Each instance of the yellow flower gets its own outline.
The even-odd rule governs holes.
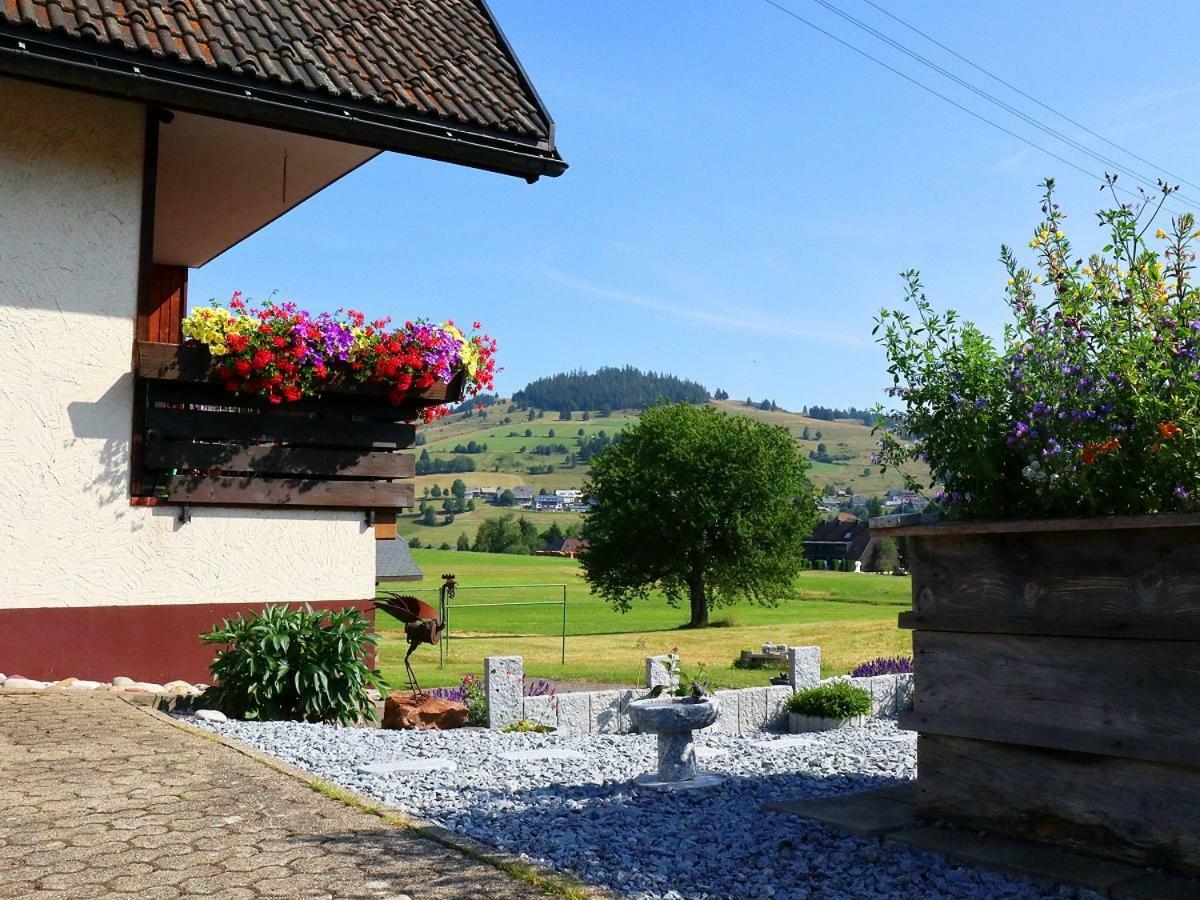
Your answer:
[[[1039,275],[1035,275],[1032,280],[1036,283],[1040,283],[1041,281],[1041,276]]]
[[[1156,232],[1156,238],[1161,239],[1165,239],[1167,236],[1163,229],[1159,228]]]
[[[1083,267],[1081,270],[1082,273],[1087,276],[1091,276],[1093,273],[1091,267]]]
[[[1014,279],[1010,278],[1009,280],[1008,278],[1007,284],[1010,286],[1014,285],[1015,283]]]
[[[1064,238],[1064,233],[1060,230],[1056,230],[1055,235],[1056,238],[1060,240]]]

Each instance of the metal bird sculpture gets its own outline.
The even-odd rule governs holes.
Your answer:
[[[440,640],[445,626],[436,609],[417,598],[392,592],[383,592],[381,597],[375,602],[375,609],[382,609],[404,624],[404,630],[408,643],[408,650],[404,658],[404,662],[412,696],[419,699],[423,694],[411,665],[410,658],[416,648],[422,644],[436,645]]]

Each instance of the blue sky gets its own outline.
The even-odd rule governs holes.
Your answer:
[[[1102,201],[1097,182],[966,115],[757,0],[605,0],[491,0],[492,7],[557,122],[559,146],[572,166],[564,176],[535,183],[392,154],[378,158],[192,275],[192,303],[242,290],[255,297],[277,291],[313,309],[352,305],[372,314],[482,321],[500,343],[501,393],[556,371],[627,363],[689,377],[738,397],[772,398],[784,406],[874,404],[886,383],[883,358],[869,336],[874,312],[901,299],[900,270],[920,268],[932,299],[998,331],[1005,276],[996,259],[1002,241],[1023,249],[1038,215],[1038,181],[1055,175],[1078,249],[1103,245],[1093,214]],[[1168,170],[1200,183],[1196,158],[1200,87],[1192,69],[1194,8],[1184,3],[1122,4],[876,0],[881,5],[1057,109]],[[778,2],[1095,173],[1105,169],[885,47],[810,0]],[[1107,156],[1118,152],[986,79],[858,0],[835,0],[840,7]]]

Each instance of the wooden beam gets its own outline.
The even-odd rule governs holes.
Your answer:
[[[222,476],[181,476],[172,480],[167,490],[167,498],[170,503],[203,505],[271,507],[285,506],[296,507],[394,510],[413,507],[414,503],[414,485],[410,482],[332,481],[325,480]]]
[[[178,409],[153,406],[146,410],[145,424],[147,431],[162,437],[172,437],[227,442],[285,442],[313,446],[358,449],[393,448],[401,449],[411,446],[415,439],[415,426],[400,423],[328,419],[302,415],[249,413]]]
[[[957,616],[946,614],[926,615],[906,610],[898,615],[899,628],[918,631],[951,632],[969,634],[1000,634],[1038,636],[1051,636],[1200,642],[1200,629],[1195,622],[1141,621],[1132,618],[1103,620],[1087,622],[1032,618],[1021,619],[1005,616]]]
[[[144,460],[148,469],[223,470],[227,472],[278,475],[303,475],[312,477],[408,479],[415,475],[415,458],[414,454],[383,451],[332,450],[307,447],[288,447],[275,445],[205,444],[176,441],[151,440],[145,445]]]

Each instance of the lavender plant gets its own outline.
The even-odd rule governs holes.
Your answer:
[[[876,459],[885,469],[922,459],[941,488],[935,499],[950,518],[1086,516],[1196,511],[1200,502],[1200,292],[1190,279],[1197,255],[1192,248],[1199,235],[1193,215],[1183,214],[1149,234],[1164,202],[1176,189],[1161,183],[1158,195],[1133,204],[1118,201],[1114,175],[1106,183],[1116,205],[1097,214],[1109,242],[1086,260],[1076,254],[1063,229],[1065,216],[1054,199],[1054,180],[1045,180],[1041,221],[1028,244],[1037,256],[1035,268],[1022,265],[1013,249],[1003,246],[1000,258],[1009,275],[1005,295],[1011,314],[1000,345],[954,312],[938,313],[924,294],[918,272],[905,272],[908,308],[881,311],[874,331],[886,352],[893,384],[888,393],[902,405],[890,414],[891,427],[879,424],[880,446]],[[924,488],[907,474],[909,487]]]
[[[868,677],[891,674],[905,674],[914,672],[911,657],[896,656],[898,657],[881,657],[861,663],[854,668],[850,673],[852,677]]]

